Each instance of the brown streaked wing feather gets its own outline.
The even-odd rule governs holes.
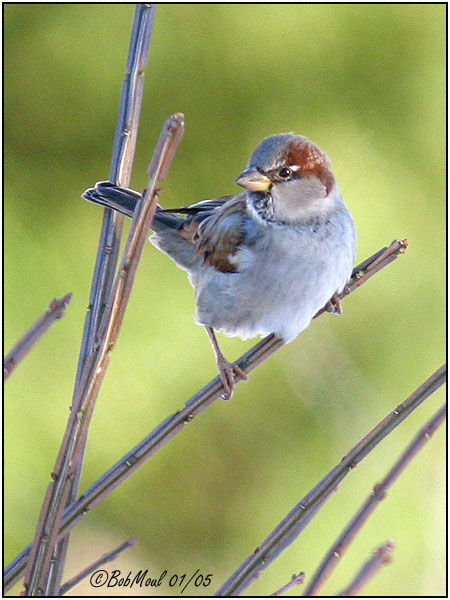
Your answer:
[[[243,218],[247,213],[244,193],[238,195],[221,198],[204,204],[205,210],[187,218],[185,223],[180,231],[180,235],[195,245],[198,255],[203,255],[204,262],[214,267],[221,272],[237,272],[237,266],[228,260],[235,254],[242,239],[242,230]],[[200,203],[189,208],[200,208]],[[211,208],[212,203],[216,206]]]

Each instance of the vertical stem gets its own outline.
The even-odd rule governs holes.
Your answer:
[[[110,170],[110,181],[125,187],[129,185],[137,137],[144,82],[144,72],[147,62],[155,15],[156,5],[138,4],[136,8],[127,61],[127,70],[122,90]],[[85,323],[77,375],[77,387],[79,386],[84,366],[88,356],[93,352],[94,341],[98,336],[99,324],[104,313],[111,292],[118,256],[123,219],[120,214],[110,209],[105,209],[95,269],[91,288],[89,308]]]
[[[156,7],[151,4],[138,4],[136,7],[127,61],[127,73],[123,84],[110,171],[111,180],[122,185],[129,185],[136,144],[144,80],[144,71],[147,61]],[[96,346],[101,335],[99,328],[103,316],[108,307],[108,302],[111,294],[118,257],[123,223],[123,217],[111,209],[105,209],[90,295],[89,310],[86,317],[77,371],[75,389],[70,420],[75,424],[79,414],[80,388],[88,376],[95,358]],[[69,539],[69,535],[59,541],[54,548],[51,557],[47,556],[40,566],[34,566],[41,573],[38,578],[32,577],[33,582],[40,581],[35,591],[49,595],[58,595],[61,583]],[[65,502],[66,507],[77,499],[87,433],[87,426],[80,441],[80,449]],[[33,596],[34,583],[26,592]],[[45,590],[41,587],[45,581]],[[84,417],[89,419],[90,414]]]
[[[27,566],[25,581],[25,593],[29,596],[50,594],[48,581],[52,583],[57,579],[50,573],[56,559],[54,551],[58,543],[63,514],[70,494],[77,469],[80,465],[88,429],[99,390],[109,362],[109,354],[115,345],[132,287],[137,266],[139,262],[156,206],[156,200],[161,179],[167,172],[172,158],[184,132],[184,116],[178,112],[165,122],[152,162],[151,181],[134,216],[121,265],[115,281],[110,310],[105,316],[104,333],[94,362],[88,361],[89,370],[81,380],[81,385],[72,404],[78,408],[77,412],[72,411],[58,455],[51,482],[48,487]]]

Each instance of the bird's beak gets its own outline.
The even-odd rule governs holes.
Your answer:
[[[267,192],[270,188],[272,184],[271,180],[267,176],[263,174],[253,167],[249,167],[240,174],[235,180],[237,184],[252,192]]]

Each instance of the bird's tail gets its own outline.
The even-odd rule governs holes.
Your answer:
[[[117,211],[132,218],[136,207],[142,198],[141,194],[131,189],[119,187],[108,181],[96,182],[94,187],[86,190],[81,196],[89,201]],[[182,225],[184,220],[176,215],[166,212],[158,205],[152,228],[156,231],[159,225],[175,229],[179,229]]]
[[[94,187],[86,190],[81,196],[89,201],[117,211],[127,216],[132,217],[135,209],[142,197],[141,194],[130,189],[119,187],[108,181],[97,182]]]

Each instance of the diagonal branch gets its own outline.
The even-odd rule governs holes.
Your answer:
[[[112,551],[103,555],[98,559],[81,571],[81,572],[61,586],[60,591],[60,596],[62,596],[70,589],[80,582],[91,573],[98,569],[102,565],[113,560],[122,552],[127,549],[135,546],[138,540],[134,538],[124,542]]]
[[[372,556],[363,564],[348,587],[341,591],[337,596],[342,597],[356,596],[364,585],[372,578],[383,565],[392,562],[392,552],[395,547],[395,543],[391,540],[376,549]]]
[[[272,594],[270,595],[273,597],[277,597],[281,596],[291,589],[296,585],[298,585],[304,582],[305,577],[305,573],[303,572],[298,573],[300,574],[294,574],[289,582],[283,586],[278,590]]]
[[[42,595],[42,591],[47,589],[48,574],[55,546],[58,540],[62,515],[69,495],[71,482],[74,476],[74,466],[78,464],[83,451],[88,427],[100,386],[109,363],[109,355],[115,344],[126,308],[137,267],[156,206],[158,187],[162,178],[166,176],[170,160],[182,136],[184,127],[183,115],[178,113],[168,119],[164,125],[151,165],[150,175],[151,180],[138,211],[134,216],[123,259],[115,284],[110,310],[105,319],[104,326],[104,334],[94,362],[87,362],[88,368],[75,394],[74,405],[79,409],[69,421],[53,474],[53,480],[49,485],[37,529],[30,558],[28,562],[25,586],[27,595]]]
[[[211,405],[223,394],[224,390],[219,377],[216,377],[186,403],[185,408],[169,417],[113,466],[82,495],[78,501],[65,510],[60,535],[72,528],[86,513],[97,505],[119,485],[170,440],[174,436],[183,429],[184,425]],[[402,242],[394,241],[388,248],[384,248],[355,268],[352,277],[343,296],[354,290],[403,252],[406,247],[406,239]],[[282,341],[270,334],[241,357],[237,362],[248,373],[282,346]],[[9,589],[22,575],[30,550],[29,545],[5,568],[5,589]]]
[[[390,413],[373,429],[342,459],[340,463],[321,480],[290,512],[283,520],[258,547],[253,554],[248,557],[217,592],[215,596],[236,596],[248,587],[260,573],[264,569],[284,550],[295,540],[348,473],[396,427],[433,392],[446,381],[446,365],[443,365],[419,388],[406,400]]]
[[[387,491],[417,453],[421,449],[444,420],[446,415],[446,406],[444,405],[420,430],[381,482],[374,486],[372,493],[366,500],[329,550],[311,579],[303,595],[308,597],[316,595],[329,576],[356,535],[378,505],[379,502],[385,498]]]
[[[56,319],[60,319],[64,314],[65,310],[69,304],[72,298],[72,294],[69,294],[60,299],[55,299],[51,302],[42,316],[36,321],[16,344],[4,360],[4,381],[8,378],[16,367],[28,353],[34,345],[42,336],[53,323]]]

